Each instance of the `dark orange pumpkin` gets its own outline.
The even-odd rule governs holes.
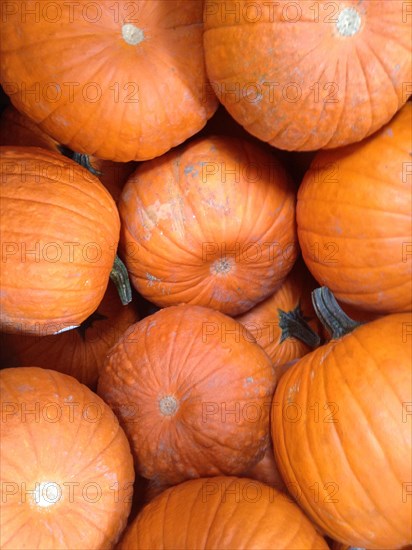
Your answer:
[[[98,381],[98,392],[117,414],[131,444],[137,469],[143,477],[154,479],[160,484],[175,484],[188,479],[204,476],[240,474],[261,460],[269,444],[269,421],[270,405],[277,379],[276,373],[267,355],[253,340],[240,323],[217,311],[199,306],[181,305],[162,309],[132,326],[111,350]]]
[[[412,223],[411,214],[412,208],[411,181],[412,103],[408,102],[389,124],[377,133],[361,143],[332,151],[322,151],[315,158],[298,191],[297,215],[298,233],[304,261],[320,285],[329,287],[338,300],[356,308],[384,314],[411,310],[412,298]]]
[[[254,480],[234,477],[214,477],[214,478],[191,480],[168,489],[148,504],[126,530],[117,550],[157,550],[168,548],[183,550],[238,550],[267,549],[288,550],[292,549],[307,550],[312,549],[327,550],[328,546],[296,504],[275,489]]]
[[[239,322],[243,324],[255,338],[257,342],[268,354],[276,368],[282,370],[283,365],[303,356],[320,343],[319,333],[321,326],[313,309],[311,297],[311,292],[316,286],[316,282],[308,271],[303,262],[299,261],[294,267],[284,282],[274,294],[242,315],[236,318]]]
[[[108,351],[122,335],[127,328],[139,319],[136,309],[133,304],[122,305],[114,284],[110,282],[102,301],[95,312],[82,323],[78,328],[56,335],[44,336],[40,335],[36,336],[24,334],[0,334],[0,360],[2,367],[8,367],[29,366],[34,364],[71,375],[90,388],[95,389],[100,369],[103,365]]]
[[[0,545],[3,550],[28,549],[50,550],[63,549],[112,549],[125,526],[131,505],[134,477],[133,462],[128,441],[115,416],[102,399],[72,377],[55,371],[32,366],[0,370],[1,402],[1,435],[2,439],[0,463],[2,494],[0,521]]]
[[[141,164],[125,185],[118,205],[122,221],[121,238],[122,256],[128,268],[131,281],[140,294],[161,307],[183,303],[198,304],[216,309],[231,315],[242,313],[269,296],[278,288],[292,268],[297,256],[295,225],[295,190],[282,167],[274,156],[256,145],[240,139],[225,137],[209,137],[196,140],[161,157]]]
[[[275,488],[280,491],[286,494],[289,492],[279,472],[274,455],[272,444],[267,449],[262,459],[257,463],[242,474],[242,477],[253,479]]]
[[[40,147],[60,153],[67,153],[64,149],[58,142],[48,135],[35,123],[12,106],[8,106],[3,112],[0,118],[0,145],[15,146],[33,146]],[[116,201],[118,200],[124,183],[136,167],[136,162],[123,163],[100,159],[92,155],[88,159],[91,168]],[[72,151],[67,151],[69,157],[73,157]]]
[[[120,228],[119,216],[114,200],[97,178],[73,161],[57,153],[34,147],[0,147],[0,184],[1,206],[0,229],[2,244],[2,267],[0,273],[1,305],[1,331],[39,335],[53,334],[79,325],[95,311],[103,298],[115,260]]]
[[[202,0],[118,0],[114,3],[98,0],[90,4],[69,4],[63,0],[44,5],[34,0],[18,3],[5,10],[2,24],[1,59],[1,84],[16,108],[31,118],[48,134],[74,151],[116,161],[144,160],[158,156],[182,142],[200,130],[218,107],[217,97],[206,93],[207,83],[203,50]]]
[[[294,486],[294,497],[310,518],[330,537],[350,545],[369,549],[400,548],[411,543],[412,523],[412,510],[408,483],[412,469],[412,438],[410,404],[412,400],[412,374],[410,366],[412,315],[406,313],[389,315],[358,327],[340,338],[336,331],[331,341],[303,357],[283,375],[279,382],[273,400],[271,425],[274,453],[281,474],[288,488]],[[339,328],[335,317],[334,326]]]
[[[342,2],[311,2],[307,0],[268,2],[264,0],[228,2],[224,0],[206,0],[204,4],[204,42],[206,65],[210,83],[210,93],[215,93],[232,116],[251,134],[280,149],[310,151],[326,148],[334,148],[359,141],[372,134],[388,122],[407,100],[411,92],[412,71],[411,67],[410,14],[407,3],[401,0],[376,0],[370,1],[346,0]]]

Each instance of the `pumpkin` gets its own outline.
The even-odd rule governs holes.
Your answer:
[[[98,381],[98,393],[115,411],[130,441],[138,473],[147,479],[154,479],[160,484],[175,484],[190,478],[217,475],[239,474],[251,467],[262,458],[269,444],[269,424],[270,406],[277,378],[269,358],[240,323],[217,311],[199,306],[181,305],[162,309],[131,326],[110,351]]]
[[[211,550],[286,549],[317,549],[327,550],[328,546],[299,508],[284,495],[275,489],[254,480],[220,476],[214,478],[191,480],[169,489],[148,504],[126,530],[117,550],[159,550],[165,548],[177,548],[181,550]]]
[[[273,2],[241,0],[232,3],[221,0],[207,1],[204,5],[204,46],[210,93],[215,93],[232,117],[251,134],[277,148],[298,151],[312,151],[325,148],[334,148],[360,141],[378,130],[391,119],[407,100],[411,92],[412,73],[410,60],[411,50],[408,14],[405,2],[398,0],[323,2],[310,3],[306,0]]]
[[[360,326],[343,317],[329,294],[320,289],[315,292],[316,309],[325,323],[335,327],[331,341],[303,357],[282,376],[276,389],[272,406],[271,429],[275,458],[282,476],[288,488],[294,486],[294,497],[308,516],[331,538],[346,544],[369,549],[400,548],[411,543],[412,523],[411,501],[408,497],[408,482],[412,468],[412,437],[409,405],[412,401],[412,374],[410,366],[410,331],[412,316],[408,313],[387,315]]]
[[[0,230],[2,243],[2,267],[0,275],[1,300],[0,329],[5,332],[41,335],[53,334],[79,325],[95,311],[103,298],[115,260],[120,228],[120,221],[114,200],[98,179],[76,163],[56,153],[33,147],[0,147],[0,163],[1,181],[0,186],[1,208]]]
[[[0,545],[3,550],[22,548],[53,550],[66,548],[75,549],[112,549],[125,526],[130,509],[134,477],[133,462],[128,441],[113,412],[96,394],[70,376],[47,369],[35,367],[19,367],[0,371],[2,411],[1,424],[2,443],[0,472],[2,489],[2,510],[0,516]]]
[[[0,118],[0,145],[15,146],[34,146],[43,148],[64,154],[70,158],[79,159],[79,161],[85,161],[84,157],[66,149],[50,136],[43,131],[29,118],[10,105],[3,112]],[[136,167],[136,163],[132,162],[124,163],[115,162],[100,159],[94,156],[90,156],[87,161],[90,171],[98,177],[103,184],[109,191],[113,198],[117,201],[119,197],[124,183]]]
[[[129,326],[139,320],[134,304],[122,305],[114,284],[110,282],[101,303],[93,313],[75,329],[57,335],[43,336],[38,336],[19,334],[0,334],[0,360],[2,367],[15,367],[36,364],[42,367],[59,371],[74,377],[92,389],[96,388],[99,371],[103,364],[108,351],[122,335]]]
[[[278,470],[275,458],[274,456],[272,444],[267,449],[264,456],[260,461],[243,473],[241,477],[253,479],[275,488],[283,493],[287,494],[288,492],[287,488]]]
[[[63,0],[59,0],[49,7],[30,0],[23,5],[18,3],[6,11],[2,26],[0,80],[13,105],[39,125],[42,130],[74,151],[114,161],[144,160],[158,156],[184,141],[202,128],[217,108],[218,100],[214,95],[206,94],[207,84],[202,41],[202,0],[139,0],[132,2],[120,0],[113,4],[104,0],[97,1],[90,5],[69,5]]]
[[[275,157],[256,145],[237,138],[216,136],[193,141],[158,158],[142,163],[126,183],[119,201],[119,210],[122,222],[121,235],[121,255],[128,269],[131,281],[137,291],[150,301],[162,307],[186,303],[210,307],[231,315],[243,313],[275,291],[292,268],[297,256],[297,247],[295,221],[295,191],[284,170]]]
[[[305,263],[320,285],[329,287],[338,300],[356,308],[383,314],[410,311],[412,295],[411,246],[412,223],[411,218],[412,202],[410,188],[410,150],[412,139],[412,103],[408,103],[394,118],[391,122],[375,135],[360,143],[333,151],[321,151],[315,158],[298,191],[297,216],[299,241]]]
[[[254,337],[260,346],[267,352],[275,367],[282,370],[282,366],[306,354],[314,347],[320,344],[318,333],[320,329],[320,324],[313,309],[311,298],[311,291],[315,288],[316,283],[303,263],[298,261],[284,282],[274,294],[251,309],[235,319],[245,326]]]

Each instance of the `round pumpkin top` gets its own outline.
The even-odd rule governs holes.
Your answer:
[[[211,87],[233,118],[254,136],[281,149],[306,151],[337,147],[362,140],[386,124],[408,99],[412,77],[410,33],[410,20],[405,2],[401,0],[376,0],[370,1],[346,0],[338,2],[311,2],[306,0],[275,2],[240,0],[232,4],[222,0],[204,3],[204,42],[206,65]]]
[[[181,305],[162,309],[130,327],[111,350],[98,381],[98,392],[117,414],[130,440],[139,472],[146,478],[155,478],[161,482],[173,484],[191,478],[212,475],[242,473],[262,458],[268,445],[270,404],[277,379],[277,375],[269,358],[240,323],[217,311],[199,306]]]
[[[2,28],[0,81],[15,107],[38,123],[41,129],[72,150],[110,160],[123,162],[153,158],[181,143],[201,129],[217,108],[218,100],[207,84],[203,50],[202,0],[140,0],[136,1],[118,0],[114,3],[101,0],[88,4],[70,4],[62,0],[46,5],[30,0],[24,4],[19,3],[5,13]]]
[[[1,426],[2,445],[1,454],[2,508],[0,516],[1,549],[29,548],[34,549],[111,549],[125,526],[130,509],[134,478],[133,463],[128,442],[114,414],[101,398],[72,377],[51,370],[34,367],[20,367],[0,371],[2,411]]]
[[[309,549],[327,550],[328,546],[296,504],[275,489],[255,480],[232,477],[214,477],[206,479],[191,480],[166,490],[147,505],[126,531],[119,545],[119,550],[130,550],[170,548],[178,548],[182,550],[217,550],[288,549],[295,548],[300,550]]]
[[[57,153],[34,147],[0,147],[0,170],[2,179],[0,185],[1,209],[2,268],[0,272],[1,300],[1,328],[6,332],[30,333],[36,335],[52,334],[77,326],[96,310],[106,290],[116,254],[120,228],[120,221],[115,202],[99,180],[75,162]]]
[[[401,548],[409,543],[412,526],[411,501],[407,497],[406,480],[410,479],[412,450],[411,423],[408,403],[412,402],[411,342],[412,315],[407,313],[388,315],[360,326],[341,338],[334,339],[303,357],[282,376],[276,389],[272,409],[272,433],[274,453],[280,472],[288,487],[294,487],[294,495],[306,513],[331,538],[362,548]]]

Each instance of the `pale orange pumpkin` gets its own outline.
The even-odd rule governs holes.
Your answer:
[[[216,136],[195,140],[160,157],[141,164],[125,185],[119,203],[122,224],[121,233],[121,255],[128,269],[131,282],[139,293],[152,302],[162,307],[184,303],[196,304],[216,309],[230,315],[241,314],[272,294],[281,284],[292,268],[298,255],[295,222],[295,189],[278,160],[264,148],[244,140],[229,137]]]
[[[123,306],[113,283],[110,282],[102,301],[95,312],[76,328],[61,334],[44,336],[40,333],[37,335],[0,333],[0,360],[2,368],[7,367],[29,366],[35,364],[41,367],[52,369],[72,376],[91,388],[95,389],[99,373],[103,365],[108,351],[122,335],[127,328],[140,319],[139,318],[134,302]]]
[[[277,379],[277,374],[268,356],[237,321],[215,310],[194,305],[180,305],[162,309],[130,327],[111,350],[98,380],[98,393],[116,412],[131,444],[137,470],[144,477],[155,480],[159,485],[178,483],[187,479],[205,476],[241,474],[262,459],[269,444],[269,422],[270,406]]]
[[[355,308],[382,314],[410,311],[412,306],[412,224],[411,175],[412,103],[408,102],[384,128],[362,142],[330,151],[320,151],[315,157],[299,188],[296,214],[297,220],[299,241],[305,263],[319,284],[329,287],[338,300]]]
[[[287,497],[273,488],[254,480],[220,476],[187,481],[166,490],[148,504],[126,530],[117,550],[158,550],[168,548],[183,550],[241,550],[264,549],[289,550],[293,549],[306,550],[327,550],[328,546],[325,541],[295,503],[291,502]]]
[[[279,470],[288,488],[293,486],[296,500],[310,518],[330,537],[350,545],[369,549],[400,548],[411,543],[412,525],[412,504],[408,494],[408,482],[412,468],[412,446],[410,405],[412,401],[411,342],[412,314],[392,314],[359,326],[337,313],[336,306],[321,288],[319,304],[315,307],[323,319],[334,328],[332,340],[303,357],[284,373],[276,389],[272,405],[271,429],[274,453]]]
[[[0,370],[1,400],[1,436],[0,475],[2,490],[0,522],[0,547],[5,550],[25,549],[42,550],[72,549],[111,550],[125,527],[131,506],[134,477],[133,462],[128,441],[114,414],[101,398],[72,377],[55,371],[34,367],[20,367]]]
[[[54,334],[79,325],[95,311],[102,300],[114,267],[120,227],[120,221],[115,202],[107,190],[96,177],[73,161],[57,153],[36,147],[0,147],[0,188],[1,204],[0,231],[2,243],[2,264],[0,272],[0,329],[6,332],[40,335]]]
[[[90,4],[79,3],[71,4],[62,0],[44,5],[35,0],[11,4],[2,22],[1,59],[1,83],[16,108],[28,116],[56,140],[74,151],[114,161],[144,160],[158,156],[187,139],[201,129],[217,108],[218,102],[216,96],[205,93],[207,80],[203,52],[202,0],[118,0],[114,3],[98,0]]]
[[[391,119],[407,100],[410,94],[412,77],[410,27],[410,10],[403,0],[376,0],[370,1],[346,0],[338,2],[311,2],[307,0],[268,2],[264,0],[228,2],[224,0],[212,0],[204,3],[204,46],[207,71],[210,81],[210,94],[215,93],[234,119],[252,135],[280,149],[306,151],[337,147],[360,141],[378,130]]]
[[[60,144],[45,132],[29,118],[10,105],[3,112],[0,118],[0,145],[13,146],[30,146],[41,147],[53,151],[61,153],[80,162],[84,162],[91,172],[97,176],[116,201],[118,200],[124,183],[136,167],[136,162],[131,162],[123,163],[100,159],[94,156],[85,157],[72,152]]]

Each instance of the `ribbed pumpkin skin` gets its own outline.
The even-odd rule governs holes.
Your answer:
[[[410,149],[412,138],[412,105],[409,101],[387,126],[364,142],[333,151],[321,152],[316,156],[298,191],[297,216],[299,242],[306,265],[320,284],[329,287],[337,299],[356,308],[383,313],[393,313],[411,310],[412,284],[410,237],[412,233],[411,175],[407,173],[411,162]]]
[[[320,325],[313,308],[311,300],[311,292],[317,286],[315,281],[305,267],[299,262],[294,267],[279,289],[271,296],[242,315],[235,319],[243,324],[256,339],[258,343],[267,353],[275,366],[279,367],[301,357],[309,352],[311,348],[298,338],[288,337],[281,341],[283,331],[280,325],[281,321],[279,310],[289,314],[299,306],[303,316],[314,331],[319,333]]]
[[[328,546],[299,508],[286,497],[274,489],[256,481],[234,477],[215,477],[207,479],[191,480],[169,489],[148,504],[127,529],[119,545],[117,550],[160,550],[165,549],[194,550],[247,550],[256,549],[299,550],[312,549],[327,550]]]
[[[127,265],[132,283],[145,298],[161,307],[185,303],[196,304],[216,309],[230,315],[239,315],[273,293],[292,268],[297,255],[295,217],[295,192],[283,169],[275,158],[264,149],[244,140],[226,137],[210,137],[197,140],[141,165],[126,183],[118,205],[122,222],[121,237],[122,258]]]
[[[133,462],[128,441],[115,416],[110,409],[97,395],[73,378],[50,370],[33,367],[1,370],[0,375],[2,406],[1,433],[2,440],[0,474],[3,494],[0,518],[0,547],[5,550],[26,549],[30,550],[85,549],[112,549],[123,529],[130,511],[134,477]]]
[[[11,104],[3,112],[0,118],[0,145],[15,146],[41,147],[56,152],[61,153],[61,147],[59,143],[46,133],[30,119],[18,111]],[[90,165],[99,173],[97,177],[109,191],[113,198],[117,201],[121,193],[122,188],[126,180],[136,168],[136,162],[121,163],[100,159],[94,156],[89,156]]]
[[[405,3],[399,0],[375,0],[371,2],[352,1],[311,3],[306,0],[273,2],[241,0],[229,3],[224,0],[206,1],[204,7],[204,42],[206,65],[211,86],[230,114],[251,134],[280,149],[307,151],[323,148],[333,148],[360,141],[383,126],[407,100],[411,90],[405,85],[412,80],[409,20],[405,12]],[[353,16],[355,25],[345,31],[345,20]],[[341,35],[350,30],[356,31],[356,22],[361,22],[358,31],[351,35]]]
[[[133,303],[123,306],[115,286],[110,282],[102,301],[95,312],[78,328],[56,335],[40,336],[0,333],[0,361],[2,368],[36,365],[71,375],[94,390],[97,384],[98,375],[103,365],[108,351],[122,335],[127,328],[140,319]]]
[[[0,275],[1,299],[1,329],[7,332],[40,335],[52,334],[67,327],[78,325],[97,309],[106,291],[118,244],[120,225],[119,217],[114,200],[98,179],[76,163],[58,154],[38,148],[20,147],[0,147],[0,169],[2,178],[0,187],[1,199],[1,213],[2,267]]]
[[[237,475],[253,465],[262,458],[269,443],[269,426],[270,406],[277,378],[268,356],[253,340],[249,333],[245,339],[242,325],[217,311],[197,306],[183,305],[163,309],[132,326],[111,350],[98,381],[98,393],[115,411],[130,441],[139,473],[144,477],[157,480],[161,484],[175,484],[187,479],[215,475]]]
[[[201,129],[217,108],[218,102],[215,96],[205,93],[207,81],[204,62],[202,38],[202,0],[138,0],[131,2],[120,0],[114,4],[101,0],[86,8],[82,4],[69,6],[64,0],[58,0],[53,8],[46,9],[36,1],[25,2],[24,9],[18,3],[15,13],[7,15],[2,25],[1,62],[1,83],[16,108],[30,117],[47,133],[63,144],[75,151],[114,161],[144,160],[158,156],[187,139]],[[135,28],[135,38],[143,31],[143,40],[132,45],[127,37],[127,28],[131,29]],[[37,10],[38,15],[24,17],[22,13]],[[25,92],[37,87],[38,95]]]
[[[334,340],[302,358],[282,376],[276,389],[272,410],[272,435],[275,457],[286,486],[293,484],[297,501],[310,518],[330,537],[353,546],[370,549],[399,548],[411,543],[412,529],[411,500],[407,496],[412,464],[411,420],[408,407],[411,402],[412,375],[410,365],[410,329],[412,318],[410,314],[395,314],[386,316],[359,327],[339,340]]]

